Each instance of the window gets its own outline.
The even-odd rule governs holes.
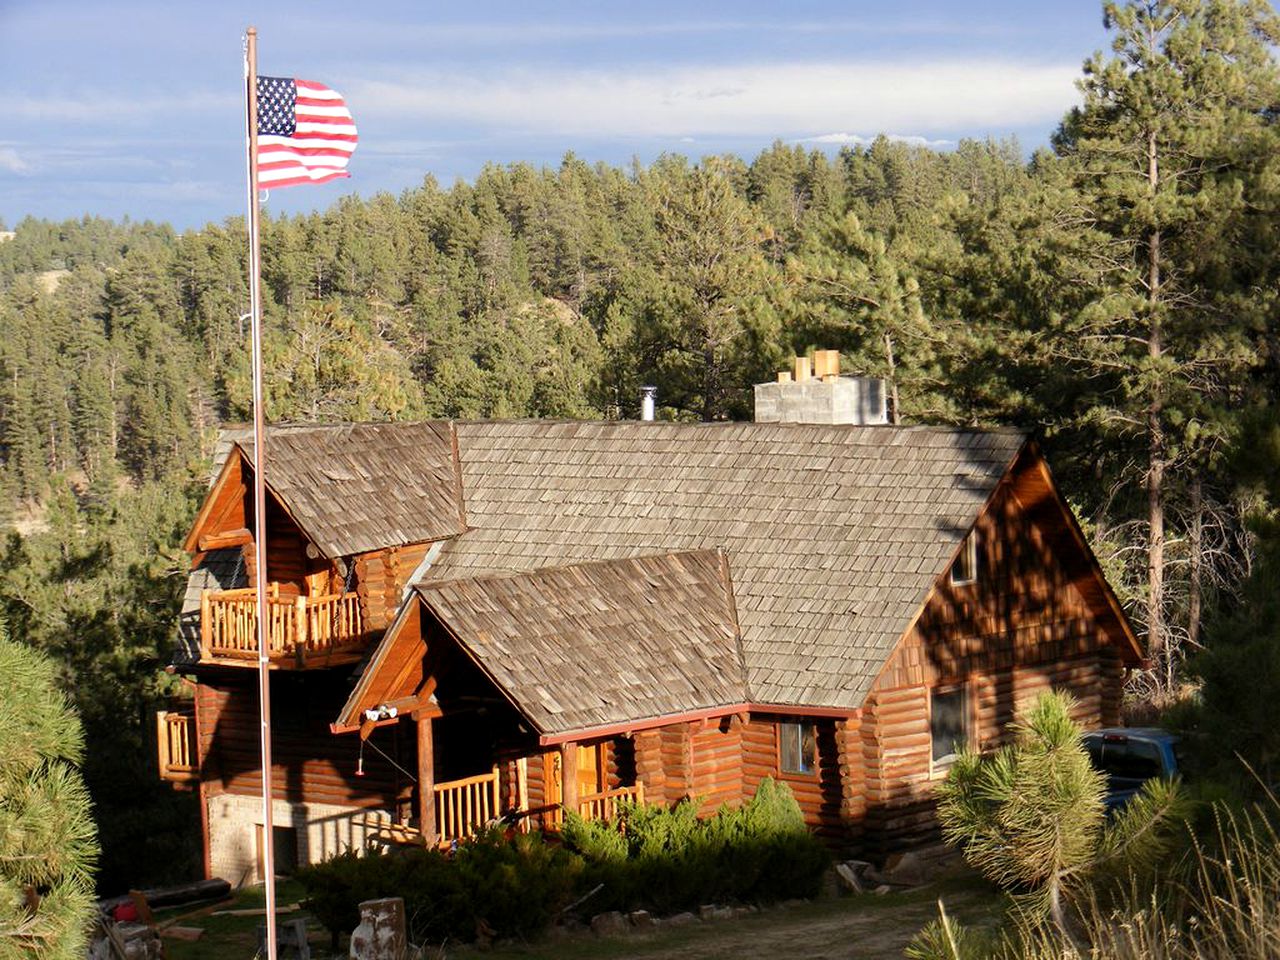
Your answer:
[[[976,531],[971,531],[966,537],[962,544],[959,552],[952,565],[950,573],[950,581],[953,586],[973,584],[977,580],[978,562],[977,536]]]
[[[935,767],[948,766],[954,761],[958,753],[968,742],[968,702],[965,688],[961,686],[948,689],[933,690],[931,694],[930,727],[932,744],[932,760]]]
[[[796,775],[812,775],[816,769],[816,745],[815,730],[812,724],[788,723],[780,723],[778,727],[779,747],[779,768],[781,773]]]

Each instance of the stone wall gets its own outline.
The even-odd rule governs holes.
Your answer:
[[[292,829],[298,864],[277,864],[277,874],[294,866],[323,861],[345,851],[363,849],[380,823],[391,823],[390,815],[382,811],[315,803],[305,804],[276,800],[273,805],[274,827]],[[220,794],[208,800],[210,864],[213,875],[227,880],[236,886],[257,882],[257,837],[263,819],[261,799],[244,795]]]

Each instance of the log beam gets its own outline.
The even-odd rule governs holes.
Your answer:
[[[431,716],[420,714],[417,718],[418,779],[418,797],[419,829],[427,847],[434,847],[438,841],[438,834],[436,826],[436,814],[434,780],[434,758]]]

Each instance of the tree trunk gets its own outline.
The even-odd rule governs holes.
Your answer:
[[[1192,523],[1190,534],[1190,556],[1188,618],[1188,644],[1192,652],[1199,644],[1199,634],[1202,615],[1203,541],[1203,495],[1201,478],[1197,475],[1192,481],[1191,491]]]
[[[895,425],[900,423],[899,393],[896,378],[896,365],[892,337],[887,329],[884,334],[884,338],[891,406],[890,417],[890,422]]]
[[[703,352],[703,395],[701,415],[701,421],[708,422],[714,420],[716,409],[715,402],[719,387],[719,379],[715,347],[709,342],[704,345]]]

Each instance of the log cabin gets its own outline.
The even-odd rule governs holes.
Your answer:
[[[305,863],[377,842],[456,843],[499,816],[520,828],[556,829],[565,809],[604,818],[622,797],[667,805],[693,798],[705,812],[749,798],[765,776],[788,784],[814,830],[839,849],[874,858],[937,837],[931,795],[961,745],[987,750],[1006,740],[1009,721],[1040,691],[1058,687],[1076,696],[1078,721],[1087,727],[1118,724],[1125,671],[1141,663],[1138,641],[1034,441],[1019,432],[832,422],[673,423],[669,422],[435,421],[426,423],[273,426],[268,438],[268,567],[277,863]],[[231,431],[215,480],[185,545],[194,557],[176,665],[195,685],[190,708],[162,713],[157,722],[162,777],[199,792],[207,873],[239,882],[255,880],[262,849],[254,632],[251,439]]]

